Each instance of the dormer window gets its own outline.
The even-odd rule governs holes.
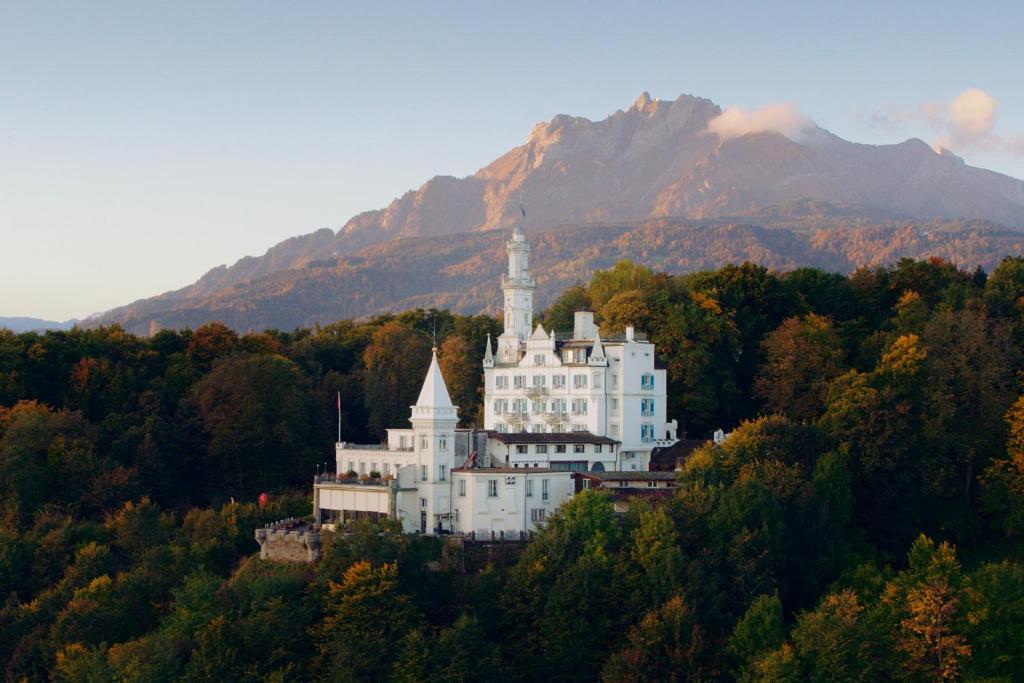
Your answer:
[[[545,354],[534,354],[534,365],[541,366],[545,365]]]

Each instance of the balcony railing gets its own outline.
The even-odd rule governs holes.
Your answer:
[[[568,416],[566,411],[548,411],[543,414],[545,421],[553,423],[557,422],[561,422],[566,420]]]
[[[524,411],[517,411],[509,410],[501,413],[501,417],[509,422],[521,422],[529,420],[529,415]]]
[[[533,385],[526,388],[526,395],[531,398],[535,397],[539,397],[548,395],[548,387],[541,385]]]

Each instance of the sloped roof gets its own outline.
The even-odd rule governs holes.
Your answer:
[[[436,347],[433,351],[431,362],[422,386],[416,405],[417,407],[444,408],[454,408],[438,363]]]

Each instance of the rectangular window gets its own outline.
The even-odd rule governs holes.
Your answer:
[[[610,436],[615,437],[619,436],[619,425],[617,424],[611,424],[610,427]]]
[[[531,521],[536,524],[544,522],[546,519],[546,510],[543,508],[536,509],[531,509]]]
[[[353,472],[357,471],[356,470],[355,461],[349,461],[348,464],[348,471]]]
[[[359,464],[359,474],[361,475],[365,475],[366,473],[366,465],[365,461],[360,461]]]
[[[428,479],[428,469],[427,465],[422,465],[421,468],[421,481],[427,481]]]
[[[535,452],[538,454],[545,454],[548,452],[548,448],[546,444],[539,444],[535,446]]]
[[[654,399],[649,399],[645,398],[641,400],[641,412],[642,416],[653,416],[654,414],[655,404]]]
[[[519,454],[526,454],[528,451],[528,446],[524,444],[518,444],[520,445],[516,445],[516,453]]]
[[[541,482],[541,489],[542,487],[541,496],[542,500],[549,500],[549,488],[548,486],[549,480],[544,478]]]
[[[526,489],[525,496],[529,498],[533,497],[534,493],[534,483],[532,479],[528,478],[526,480]]]
[[[420,498],[420,504],[421,508],[426,508],[427,506],[427,499],[425,498]]]
[[[465,497],[466,493],[466,479],[459,479],[458,492],[459,497]]]
[[[618,387],[619,379],[618,375],[616,374],[612,374],[611,379],[611,385],[613,389]]]
[[[495,389],[508,389],[508,377],[503,375],[495,376]]]
[[[602,388],[602,373],[595,372],[593,376],[593,381],[592,385],[595,389],[598,388]]]
[[[564,444],[557,444],[555,447],[555,452],[558,453],[566,453],[566,445]]]
[[[390,475],[390,467],[389,463],[383,463],[382,466],[382,473],[385,477]]]
[[[572,406],[572,415],[587,415],[588,411],[588,399],[583,398],[579,399],[573,399]]]
[[[421,450],[426,450],[429,448],[429,444],[428,439],[426,435],[422,435],[421,437],[420,444]]]
[[[652,424],[646,423],[641,425],[641,441],[645,443],[653,442],[654,438],[654,425]]]
[[[641,388],[644,390],[654,390],[654,375],[650,373],[643,373],[642,378]]]
[[[610,404],[611,414],[617,416],[619,409],[619,402],[617,398],[610,398]]]
[[[489,479],[488,482],[488,497],[494,498],[498,495],[497,491],[497,487],[498,483],[496,479]]]
[[[541,366],[545,365],[545,358],[544,354],[534,354],[534,365]]]
[[[579,389],[583,389],[587,388],[587,375],[583,374],[577,374],[573,376],[573,384],[574,388]]]
[[[534,433],[543,433],[544,429],[544,426],[540,424],[533,424],[535,425],[531,425],[531,431]]]
[[[525,375],[515,375],[513,379],[514,380],[513,384],[514,388],[519,389],[525,388]]]
[[[566,384],[566,379],[565,375],[554,375],[552,378],[552,384],[553,388],[564,388]]]
[[[585,490],[589,490],[591,487],[591,483],[589,479],[583,479],[582,484],[582,488]]]
[[[655,481],[648,481],[646,485],[650,488],[656,488],[657,486],[657,482]]]
[[[545,401],[542,399],[533,399],[531,408],[534,415],[540,415],[544,413],[544,409]]]
[[[583,424],[573,424],[571,428],[573,432],[582,432],[587,431],[587,426]]]
[[[574,444],[574,453],[585,453],[585,444]]]
[[[447,467],[444,463],[439,466],[439,481],[446,481]]]
[[[602,444],[596,444],[595,446],[594,444],[593,452],[596,453],[602,453],[602,448],[603,450]]]

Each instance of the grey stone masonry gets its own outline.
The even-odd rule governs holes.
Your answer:
[[[288,518],[255,530],[255,539],[260,546],[260,556],[261,560],[296,562],[314,562],[320,558],[321,551],[320,532],[301,519]]]

